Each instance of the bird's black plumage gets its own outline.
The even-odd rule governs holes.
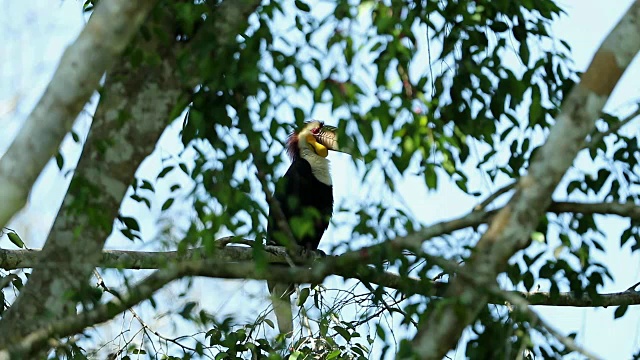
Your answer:
[[[333,210],[333,190],[331,185],[324,184],[313,175],[311,166],[305,158],[296,157],[286,173],[276,184],[274,197],[278,202],[290,228],[294,234],[296,244],[308,250],[317,250],[321,238],[328,227]],[[276,245],[286,245],[286,241],[279,241],[285,237],[284,232],[276,233],[279,229],[274,214],[273,206],[270,206],[268,227],[269,243]],[[303,226],[305,221],[311,222],[312,226]]]

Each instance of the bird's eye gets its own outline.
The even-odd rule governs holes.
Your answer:
[[[318,135],[320,133],[321,127],[318,127],[313,129],[312,128],[311,133],[314,135]]]

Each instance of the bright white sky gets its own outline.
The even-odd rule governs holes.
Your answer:
[[[85,22],[80,10],[82,2],[70,0],[56,2],[40,1],[21,2],[9,0],[0,0],[0,70],[0,154],[4,152],[47,84],[66,45],[73,41]],[[564,333],[575,331],[579,333],[577,340],[589,350],[607,359],[623,359],[638,351],[640,331],[640,310],[631,308],[623,319],[613,320],[613,309],[537,308],[544,318]],[[573,58],[578,69],[585,69],[598,45],[632,1],[561,0],[560,4],[569,14],[554,25],[554,33],[572,46]],[[59,171],[54,163],[50,163],[34,188],[28,206],[11,224],[32,249],[41,247],[63,197],[69,178]],[[411,210],[427,224],[467,213],[475,203],[451,186],[444,184],[437,194],[430,194],[417,185],[421,178],[407,178],[400,191]],[[615,283],[608,283],[602,292],[623,291],[640,279],[640,256],[631,253],[629,243],[621,250],[619,244],[619,233],[624,229],[625,223],[613,220],[605,223],[611,237],[606,243],[607,255],[601,259],[614,275]],[[607,107],[607,111],[629,111],[629,105],[640,98],[640,65],[637,58],[617,88]],[[132,202],[125,205],[125,212],[139,218],[145,239],[154,239],[161,204],[168,193],[165,189],[174,182],[168,182],[164,189],[160,187],[152,212]],[[154,157],[146,161],[139,173],[153,179],[160,168],[162,155],[176,154],[181,147],[177,134],[179,127],[173,126],[164,135]],[[357,183],[349,178],[349,161],[340,155],[332,157],[335,193],[338,203],[349,194],[357,193]],[[251,284],[236,281],[213,285],[208,281],[205,292],[201,286],[192,294],[195,299],[207,297],[221,287],[234,289],[231,302],[237,302],[247,294],[246,286]],[[66,158],[65,170],[72,168],[79,154],[80,147],[68,139],[62,148]],[[133,244],[119,235],[113,235],[108,242],[109,248],[146,248],[139,243]],[[78,121],[75,128],[80,134],[86,134],[90,121],[85,117]],[[224,306],[225,301],[210,300],[210,311]],[[638,120],[625,130],[638,136]],[[6,238],[1,238],[0,246],[7,248],[12,247]],[[579,159],[576,165],[589,164],[585,159]],[[341,238],[341,234],[330,232],[329,237]],[[483,188],[485,195],[496,189]],[[184,180],[176,176],[175,181]]]

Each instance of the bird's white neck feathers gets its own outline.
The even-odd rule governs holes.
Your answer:
[[[310,164],[313,174],[318,180],[324,184],[331,186],[332,182],[330,172],[330,163],[328,159],[324,157],[318,156],[313,149],[312,150],[301,135],[300,144],[300,157],[305,160]]]

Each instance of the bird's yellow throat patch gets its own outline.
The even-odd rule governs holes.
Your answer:
[[[308,135],[307,137],[307,141],[309,145],[313,148],[317,155],[322,156],[320,157],[326,158],[328,155],[328,149],[323,145],[317,142],[314,136],[312,135]]]

